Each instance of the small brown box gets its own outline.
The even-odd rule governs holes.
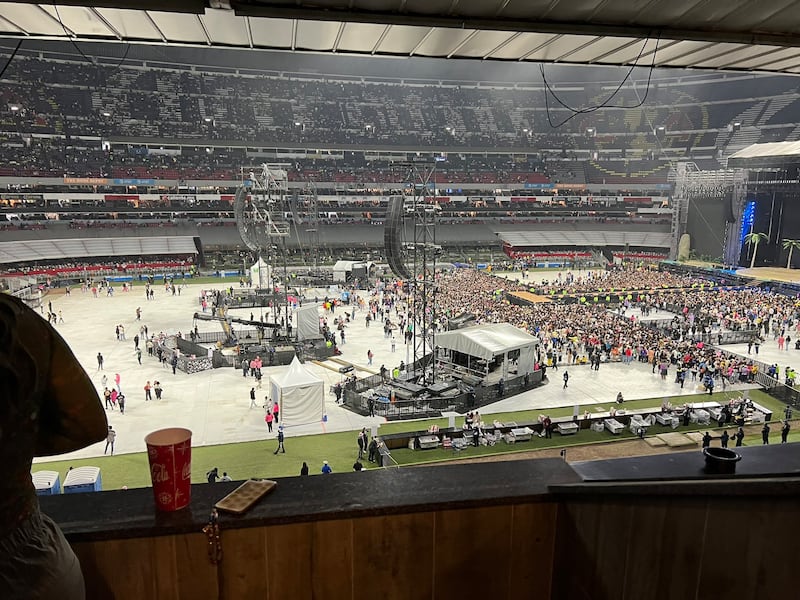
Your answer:
[[[215,507],[220,510],[236,514],[243,514],[248,510],[262,497],[270,492],[276,487],[277,483],[273,480],[255,479],[250,479],[242,484],[235,490],[216,503]]]

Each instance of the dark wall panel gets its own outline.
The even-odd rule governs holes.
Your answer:
[[[698,256],[706,255],[715,260],[723,255],[726,215],[726,203],[729,199],[723,198],[696,198],[690,200],[687,223],[687,232],[691,237],[691,247]]]

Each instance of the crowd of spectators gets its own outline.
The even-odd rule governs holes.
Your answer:
[[[242,166],[275,161],[248,155],[245,149],[214,146],[186,146],[161,153],[160,147],[117,144],[103,149],[99,140],[90,141],[53,136],[31,137],[24,133],[9,132],[12,137],[0,149],[0,176],[35,177],[82,177],[131,179],[241,181],[243,177]],[[562,184],[602,184],[607,178],[619,186],[621,177],[625,184],[665,184],[669,164],[665,161],[624,160],[594,162],[591,169],[585,161],[567,160],[537,152],[523,157],[512,153],[484,154],[450,153],[438,164],[429,181],[447,187],[460,184],[502,184],[519,185],[521,189]],[[412,175],[407,166],[385,160],[367,160],[363,152],[346,152],[335,157],[321,158],[295,157],[287,161],[289,181],[327,182],[344,189],[405,182]]]
[[[179,270],[187,273],[194,270],[195,257],[165,256],[154,255],[145,257],[109,258],[98,257],[91,260],[54,261],[41,261],[36,264],[23,266],[15,265],[4,265],[0,272],[4,277],[25,276],[33,276],[53,278],[45,280],[41,285],[47,287],[53,284],[54,280],[67,278],[81,280],[87,277],[94,277],[110,275],[127,275],[150,274],[167,270]]]
[[[724,86],[734,104],[733,110],[718,100],[709,111],[702,106],[707,86],[662,86],[649,90],[647,110],[622,108],[638,102],[635,90],[619,90],[610,109],[573,119],[558,129],[550,124],[570,114],[559,106],[544,111],[542,93],[514,86],[415,84],[343,80],[324,76],[287,77],[243,75],[200,68],[187,72],[156,67],[138,68],[19,56],[6,68],[0,95],[3,105],[16,107],[15,112],[1,111],[6,130],[37,134],[108,137],[129,136],[163,139],[232,140],[252,142],[316,145],[320,143],[389,146],[459,146],[475,148],[547,148],[564,154],[576,149],[595,150],[672,147],[686,149],[705,144],[702,133],[678,133],[725,125],[755,102],[751,96],[738,96],[736,86]],[[564,101],[573,106],[588,105],[607,93],[599,83],[588,82],[558,91]],[[660,141],[652,135],[653,122],[663,124],[671,133]],[[714,118],[717,108],[723,117]]]
[[[228,73],[177,72],[155,68],[146,70],[19,57],[6,70],[5,77],[10,83],[0,88],[0,96],[19,107],[14,118],[21,127],[40,133],[63,133],[68,135],[139,136],[168,139],[204,139],[295,142],[336,142],[346,144],[382,144],[426,146],[456,143],[474,147],[510,146],[527,148],[533,143],[549,143],[560,149],[574,145],[549,126],[545,112],[531,107],[531,92],[511,88],[468,88],[434,85],[368,84],[330,79],[309,80],[269,77],[244,77]],[[605,131],[626,134],[647,131],[649,126],[641,113],[637,121],[626,117],[626,110],[592,116],[593,123],[602,125]],[[665,121],[673,111],[671,90],[667,87],[654,102],[654,117]],[[583,123],[575,123],[565,132],[582,133]]]
[[[601,356],[606,360],[623,360],[648,362],[662,370],[674,365],[686,369],[699,366],[713,376],[734,374],[753,367],[746,359],[727,359],[706,342],[712,341],[712,333],[728,329],[746,329],[753,332],[754,341],[770,332],[776,337],[798,328],[798,308],[796,299],[757,289],[742,290],[704,289],[696,279],[640,269],[595,276],[579,276],[570,284],[552,286],[561,289],[581,290],[588,295],[606,296],[610,289],[645,290],[639,293],[617,293],[623,300],[611,310],[603,303],[569,303],[558,301],[521,306],[509,303],[500,291],[525,290],[526,286],[473,270],[460,270],[441,278],[437,300],[442,315],[455,316],[467,311],[474,315],[478,323],[508,322],[539,337],[542,362],[560,359],[567,364],[589,362],[591,356]],[[640,320],[626,315],[626,311],[632,307],[642,308],[642,315],[657,308],[674,310],[676,314],[671,328],[658,329],[647,326]]]

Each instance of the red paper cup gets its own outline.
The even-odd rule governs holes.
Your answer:
[[[168,511],[177,511],[189,505],[191,496],[191,431],[183,428],[167,428],[150,433],[144,438],[147,446],[151,477],[156,506],[159,510]]]

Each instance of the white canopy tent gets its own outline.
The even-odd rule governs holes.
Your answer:
[[[333,273],[333,278],[334,282],[346,282],[352,277],[368,277],[374,266],[372,262],[359,261],[339,260],[334,264]]]
[[[250,267],[250,277],[253,285],[259,288],[271,288],[271,268],[269,264],[260,257],[259,260]]]
[[[287,370],[280,374],[271,376],[270,382],[271,398],[279,403],[280,411],[280,418],[283,425],[290,426],[321,422],[323,418],[324,408],[324,382],[318,377],[312,373],[295,357]]]
[[[308,304],[298,308],[295,312],[296,328],[298,340],[302,341],[307,340],[322,339],[322,334],[320,330],[320,325],[319,304],[318,303]]]
[[[534,358],[538,339],[526,332],[507,323],[488,323],[437,334],[436,339],[436,345],[441,348],[485,360],[487,363],[502,355],[503,359],[503,377],[508,374],[509,353],[520,352],[517,361],[517,374],[522,375],[533,371]]]

